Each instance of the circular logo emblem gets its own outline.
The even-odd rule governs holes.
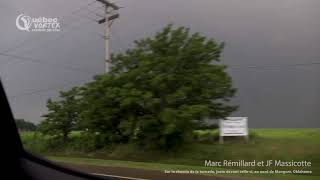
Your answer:
[[[32,24],[31,19],[31,17],[29,16],[23,15],[25,14],[20,14],[16,19],[16,25],[19,30],[22,30],[30,32],[30,28]]]

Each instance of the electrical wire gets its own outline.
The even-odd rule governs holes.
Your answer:
[[[74,86],[74,84],[85,83],[89,81],[90,80],[80,80],[76,81],[73,81],[56,86],[52,87],[51,87],[44,89],[30,91],[25,93],[21,93],[16,95],[10,96],[7,97],[11,99],[10,100],[22,97],[28,95],[28,96],[31,95],[37,95],[42,93],[49,92],[55,90],[57,90],[68,87],[69,86]]]
[[[67,83],[63,85],[57,86],[59,87],[54,87],[47,89],[37,90],[21,94],[13,96],[9,96],[9,97],[14,98],[23,96],[28,95],[32,95],[45,92],[55,90],[61,88],[61,86],[69,85],[75,83],[82,83],[80,82],[84,83],[84,81],[82,80],[80,81],[75,81]],[[298,66],[315,65],[320,65],[320,61],[319,63],[317,62],[313,62],[315,63],[308,63],[292,64],[285,66],[288,67],[294,67]],[[244,66],[240,68],[255,68],[268,67],[266,66],[248,66],[244,67]],[[277,66],[273,65],[274,66],[267,66],[270,67],[279,67],[281,66]]]
[[[19,56],[20,55],[8,54],[7,53],[7,52],[14,51],[27,43],[31,42],[30,41],[30,39],[25,39],[24,41],[17,46],[8,49],[3,52],[0,53],[0,55],[9,57],[8,59],[9,61],[4,64],[7,65],[11,63],[12,62],[11,59],[30,60],[28,61],[40,63],[41,62],[40,60],[36,60],[32,58]],[[38,46],[42,44],[45,44],[37,48],[37,46],[27,50],[28,51],[24,51],[24,53],[33,51],[36,49],[45,47],[50,44],[46,41],[41,41],[44,43],[39,43],[37,44]],[[66,36],[68,31],[64,31],[63,33],[58,33],[60,34],[53,39],[49,40],[51,41],[54,41]],[[69,31],[78,27],[84,23],[88,22],[86,21],[84,21],[79,23],[75,26],[71,26],[72,27],[68,29]],[[72,13],[73,14],[81,10],[87,6],[83,6],[73,11],[69,14],[69,17]],[[64,65],[63,66],[64,68],[68,68],[74,70],[76,69],[72,67],[68,67]],[[67,24],[70,27],[71,24],[73,24],[79,21],[71,21],[74,23]],[[89,6],[94,3],[97,1],[94,1],[86,5]],[[61,64],[55,64],[55,66],[61,66]],[[96,35],[101,36],[100,34],[96,34]],[[19,63],[23,61],[21,61],[16,62]],[[78,70],[80,69],[78,68],[77,68]],[[46,64],[48,63],[43,63]],[[90,33],[92,33],[91,31]],[[33,40],[32,38],[31,40]],[[82,69],[81,71],[83,71]]]
[[[309,66],[320,65],[320,62],[309,62],[307,63],[303,63],[287,64],[269,65],[252,65],[248,66],[234,65],[227,65],[227,68],[236,70],[249,69],[259,69],[264,70],[282,68],[291,68],[298,67]]]
[[[17,45],[7,49],[1,52],[5,53],[13,51],[15,51],[19,48],[20,48],[26,44],[28,44],[33,41],[36,40],[35,38],[31,37],[24,39],[22,42]],[[67,14],[63,16],[62,17],[61,19],[65,18],[70,17],[76,13],[84,9],[85,8],[87,8],[95,3],[97,2],[94,0],[93,1],[78,8]],[[67,26],[69,26],[75,22],[76,21],[72,21],[70,24],[69,22]],[[65,29],[65,26],[64,27]]]
[[[0,51],[0,55],[3,56],[9,57],[20,60],[31,62],[35,63],[42,64],[50,65],[62,68],[70,70],[75,71],[91,74],[95,74],[95,72],[89,71],[85,69],[80,68],[66,65],[62,64],[51,63],[47,62],[37,59],[29,57],[26,57],[15,55],[5,53],[1,53]]]

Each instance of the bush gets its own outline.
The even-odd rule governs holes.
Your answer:
[[[72,137],[66,146],[67,146],[66,149],[78,151],[88,152],[101,149],[108,144],[105,143],[105,139],[106,139],[103,135],[97,134],[80,133],[82,134],[79,136]]]
[[[49,137],[37,132],[21,132],[20,135],[22,142],[23,145],[25,149],[31,152],[36,153],[40,153],[47,152],[49,149],[48,145],[48,141]]]
[[[74,151],[88,152],[101,149],[108,145],[106,142],[107,138],[103,136],[105,135],[95,134],[81,133],[71,134],[67,140],[64,139],[60,136],[50,136],[37,132],[33,133],[29,132],[24,132],[20,134],[22,142],[25,149],[31,152],[38,154],[56,152],[69,150]]]
[[[213,130],[211,129],[207,129],[205,130],[198,130],[194,131],[193,136],[194,134],[194,140],[198,142],[205,143],[212,143],[218,141],[219,137],[219,133],[218,129]]]
[[[208,125],[204,123],[199,124],[195,129],[198,130],[207,130],[211,129],[212,130],[220,128],[219,127],[219,125],[218,124],[214,124]]]

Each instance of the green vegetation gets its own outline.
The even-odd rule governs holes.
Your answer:
[[[65,143],[68,139],[70,132],[75,129],[82,131],[81,141],[87,142],[91,149],[100,149],[108,145],[133,144],[145,149],[159,149],[165,151],[173,150],[183,144],[192,142],[192,133],[205,118],[219,119],[226,117],[238,108],[228,103],[236,91],[233,87],[231,78],[226,71],[226,66],[221,63],[221,55],[224,44],[196,33],[191,34],[188,28],[181,27],[175,28],[170,24],[153,37],[143,39],[134,42],[135,46],[123,53],[113,55],[111,59],[112,67],[109,73],[102,75],[96,76],[94,81],[85,85],[60,94],[60,99],[56,101],[49,100],[47,104],[49,112],[40,126],[40,130],[43,134],[54,135],[57,141],[62,138]]]
[[[320,129],[251,129],[249,143],[240,137],[226,138],[225,144],[218,144],[218,130],[205,130],[206,126],[202,124],[205,118],[220,119],[228,116],[238,108],[228,103],[237,91],[233,88],[231,78],[226,71],[226,67],[221,62],[221,54],[224,45],[212,39],[208,39],[198,33],[190,34],[189,29],[182,27],[174,29],[170,24],[153,37],[136,41],[134,48],[111,57],[112,68],[108,74],[96,76],[94,81],[83,86],[74,88],[69,91],[60,93],[60,98],[55,101],[49,99],[47,105],[49,112],[43,117],[47,118],[39,125],[39,132],[21,132],[22,140],[26,148],[33,152],[49,156],[54,159],[62,161],[118,165],[128,163],[118,160],[130,160],[130,167],[140,167],[145,166],[157,169],[170,168],[204,168],[204,160],[222,161],[227,160],[265,161],[270,160],[296,161],[303,160],[312,162],[312,167],[300,168],[300,170],[313,170],[313,176],[303,176],[304,179],[320,176]],[[70,157],[96,158],[109,160],[79,159]],[[279,176],[288,179],[296,179],[294,175]],[[281,167],[280,170],[292,170],[292,167]],[[66,156],[69,158],[56,158],[52,156]],[[260,167],[251,167],[256,171]]]
[[[44,121],[40,123],[39,130],[44,134],[57,136],[57,138],[62,137],[63,141],[67,141],[68,137],[72,130],[76,130],[77,124],[79,120],[79,102],[77,98],[76,97],[78,93],[78,89],[76,88],[72,88],[72,89],[66,92],[60,92],[60,96],[61,100],[56,102],[50,99],[48,100],[47,105],[47,106],[49,113],[43,116],[47,119]]]
[[[17,128],[21,131],[34,131],[38,128],[37,127],[34,123],[26,121],[23,119],[17,119],[15,120]]]
[[[203,167],[204,160],[208,159],[218,161],[225,160],[237,160],[241,159],[246,160],[267,160],[271,159],[276,160],[297,160],[295,161],[304,160],[312,162],[312,167],[304,169],[313,171],[313,176],[320,176],[320,140],[320,129],[252,129],[250,133],[251,135],[250,141],[247,143],[241,138],[237,138],[227,139],[223,145],[217,143],[218,135],[217,130],[204,130],[196,131],[196,138],[200,138],[202,142],[197,142],[183,146],[178,151],[166,152],[154,150],[148,150],[142,149],[132,144],[125,144],[114,146],[108,146],[101,150],[83,151],[80,149],[74,148],[75,144],[67,144],[60,149],[53,150],[48,148],[41,152],[44,155],[57,156],[80,157],[114,160],[128,160],[132,161],[156,163],[175,165],[186,165],[190,166]],[[39,147],[44,147],[42,145],[51,141],[39,141],[40,138],[46,139],[49,137],[33,133],[22,133],[22,138],[27,148],[35,152],[39,152]],[[74,132],[69,136],[72,138],[80,138],[81,132]],[[291,169],[289,168],[277,168],[280,169]],[[31,138],[33,136],[38,138]]]

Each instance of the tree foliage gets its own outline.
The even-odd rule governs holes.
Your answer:
[[[171,24],[153,37],[135,41],[135,47],[125,52],[112,56],[111,60],[112,66],[111,72],[105,75],[97,76],[94,82],[88,84],[82,88],[81,94],[82,98],[81,125],[91,132],[104,135],[107,143],[134,142],[147,147],[168,149],[187,141],[197,123],[205,118],[222,118],[227,116],[232,112],[236,110],[236,106],[231,106],[228,102],[235,93],[231,78],[225,71],[226,67],[220,63],[224,44],[196,33],[191,34],[189,29],[183,27],[173,28]]]
[[[49,112],[40,127],[42,132],[48,134],[60,135],[66,139],[71,130],[77,127],[91,137],[95,137],[97,141],[104,144],[121,143],[136,143],[144,147],[168,150],[188,141],[194,129],[206,118],[224,118],[237,109],[228,102],[234,95],[236,91],[232,85],[232,80],[226,71],[226,66],[221,64],[221,55],[224,44],[208,38],[198,33],[190,33],[188,28],[181,27],[175,28],[169,25],[152,37],[135,41],[135,47],[111,57],[112,69],[108,74],[96,76],[94,81],[79,88],[75,88],[67,92],[62,92],[58,101],[49,100],[47,105]]]
[[[54,135],[58,136],[63,138],[63,140],[67,140],[70,132],[75,129],[78,123],[79,119],[79,108],[78,89],[74,88],[70,90],[65,92],[60,92],[60,100],[54,101],[50,99],[47,101],[48,114],[44,115],[45,119],[45,120],[40,123],[39,128],[40,131],[45,134]]]

